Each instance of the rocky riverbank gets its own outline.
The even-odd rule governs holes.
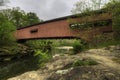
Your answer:
[[[40,69],[33,71],[26,72],[22,74],[12,78],[7,79],[10,80],[120,80],[120,46],[111,46],[107,47],[98,49],[91,49],[80,53],[75,55],[70,55],[66,54],[62,55],[58,54],[55,54],[53,59],[49,62],[45,64],[47,65],[41,69]],[[98,62],[98,63],[99,64],[95,65],[80,66],[74,67],[70,65],[76,60],[86,60],[88,59],[92,59]]]

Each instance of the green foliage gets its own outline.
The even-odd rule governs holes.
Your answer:
[[[26,45],[32,48],[33,49],[39,49],[43,52],[47,52],[45,51],[50,52],[51,50],[52,44],[51,46],[52,42],[48,40],[33,40],[35,41],[31,40],[29,41],[28,42],[27,40]]]
[[[115,9],[113,9],[113,27],[114,33],[114,37],[116,40],[120,40],[120,1],[119,0],[116,4],[115,2],[116,7],[115,5]]]
[[[36,40],[34,41],[30,41],[26,42],[26,46],[27,45],[33,49],[34,51],[34,55],[37,59],[38,61],[38,65],[41,67],[43,67],[45,63],[49,61],[52,57],[52,54],[50,53],[51,51],[51,42],[48,40]]]
[[[108,8],[108,9],[112,14],[112,25],[114,33],[114,37],[116,40],[120,40],[120,1],[118,0],[112,0],[104,7]]]
[[[43,21],[39,19],[35,13],[31,12],[30,12],[26,14],[26,22],[27,20],[26,25],[30,25],[35,24]]]
[[[79,41],[81,40],[76,40],[73,44],[73,50],[74,54],[78,53],[86,49],[87,49],[88,44],[85,42]]]
[[[35,52],[34,57],[35,55],[38,59],[38,65],[41,67],[43,67],[45,63],[49,61],[51,58],[50,54],[46,52],[42,52],[41,50],[35,50]]]
[[[107,1],[101,0],[88,0],[90,1],[86,0],[81,0],[77,1],[74,5],[74,7],[71,12],[74,14],[85,13],[89,13],[90,15],[89,11],[92,11],[101,9],[103,6],[103,5],[107,3]]]
[[[52,47],[56,47],[65,46],[72,46],[74,41],[76,40],[74,39],[58,39],[56,40],[52,40]]]
[[[55,40],[51,40],[52,44],[51,43],[52,52],[51,50],[52,54],[60,54],[60,55],[68,53],[66,54],[73,54],[73,49],[69,47],[72,47],[75,40],[76,39],[57,39]],[[68,47],[69,48],[64,48],[64,47]]]
[[[99,43],[95,46],[92,45],[91,48],[100,48],[107,47],[113,45],[119,45],[120,43],[120,41],[116,40],[108,40],[110,41],[105,42],[107,41],[104,42],[104,41],[101,43]]]
[[[13,45],[13,44],[15,41],[14,33],[16,29],[14,25],[6,19],[6,17],[1,14],[0,15],[0,46],[4,46]]]
[[[36,14],[32,12],[26,13],[22,10],[21,11],[19,7],[11,9],[9,9],[1,10],[0,13],[1,13],[5,16],[6,16],[7,19],[11,22],[18,28],[30,25],[35,24],[41,22],[41,21],[37,16]]]
[[[74,61],[72,65],[73,67],[84,66],[93,65],[97,65],[99,63],[94,60],[90,59],[85,59],[87,60],[78,60]]]
[[[111,32],[109,33],[105,33],[98,35],[94,36],[93,44],[90,46],[98,46],[104,44],[106,44],[114,40],[113,35],[113,33]]]

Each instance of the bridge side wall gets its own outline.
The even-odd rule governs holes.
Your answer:
[[[31,39],[34,38],[32,39],[37,38],[52,38],[59,37],[57,38],[64,37],[62,38],[67,37],[71,37],[75,36],[76,32],[70,29],[69,26],[69,22],[68,24],[67,20],[59,20],[61,21],[57,21],[46,23],[48,24],[42,24],[33,26],[26,28],[22,28],[24,29],[17,30],[16,34],[16,38],[19,39]],[[31,33],[31,30],[35,30],[36,28],[38,31],[39,32]]]
[[[102,27],[95,27],[90,30],[71,30],[69,26],[69,22],[70,23],[67,19],[62,19],[64,20],[58,20],[45,23],[32,26],[17,30],[15,34],[16,35],[16,39],[19,40],[35,39],[42,38],[40,39],[47,38],[65,38],[78,37],[87,41],[92,41],[94,38],[94,36],[102,34],[105,32],[110,31],[112,31],[112,22],[110,25]],[[92,17],[92,20],[90,19],[89,21],[103,20],[111,19],[111,16],[107,14],[103,15],[101,15],[97,16],[97,18],[95,18],[96,16],[95,15],[93,19]],[[78,22],[80,22],[84,20],[86,18],[74,18],[73,21]],[[37,30],[37,32],[35,32],[31,33],[32,30]],[[106,18],[103,17],[107,16],[106,17]]]

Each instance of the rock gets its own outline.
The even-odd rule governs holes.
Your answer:
[[[104,79],[107,80],[117,80],[115,76],[115,74],[111,73],[107,73],[104,75]]]
[[[53,58],[59,57],[60,55],[61,54],[57,54],[53,55]]]
[[[105,50],[110,50],[111,51],[116,50],[120,50],[120,45],[116,45],[118,46],[111,46],[105,47]]]
[[[17,75],[19,76],[15,77],[7,80],[120,80],[120,73],[119,64],[112,61],[112,58],[115,57],[116,51],[118,51],[119,53],[120,46],[109,46],[111,47],[96,49],[92,49],[85,51],[87,52],[82,52],[81,54],[73,55],[67,55],[61,56],[58,54],[57,54],[53,56],[53,60],[48,63],[46,63],[46,67],[42,69],[40,69],[36,71],[32,71],[24,73],[21,75]],[[71,64],[76,60],[86,60],[88,59],[94,59],[98,62],[101,62],[97,65],[93,66],[79,66],[72,68],[71,69]],[[109,51],[111,50],[112,52]]]
[[[84,79],[89,79],[89,75],[87,74],[82,74],[82,76],[80,76]]]
[[[60,70],[56,71],[56,74],[66,74],[72,70],[74,68],[69,68],[71,69]]]
[[[120,45],[116,46],[115,50],[120,50],[120,46],[118,46]]]
[[[32,72],[27,72],[21,75],[22,76],[16,76],[18,77],[7,79],[10,80],[43,80],[42,76],[41,78],[40,75],[35,71],[30,71]]]

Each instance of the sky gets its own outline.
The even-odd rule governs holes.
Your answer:
[[[48,20],[56,18],[65,16],[73,14],[71,12],[71,11],[73,7],[73,5],[79,0],[10,0],[10,3],[7,4],[8,9],[10,7],[19,7],[26,12],[32,12],[36,13],[39,18],[43,20]]]

